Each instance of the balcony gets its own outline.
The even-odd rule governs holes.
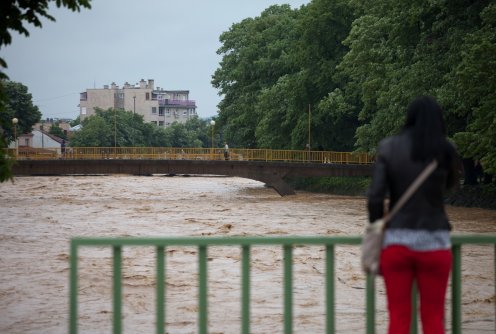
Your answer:
[[[163,100],[159,100],[159,106],[179,106],[196,107],[196,104],[194,100],[179,100],[165,99],[161,99]]]

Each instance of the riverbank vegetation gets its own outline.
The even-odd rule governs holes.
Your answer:
[[[233,25],[220,36],[221,46],[217,53],[223,57],[213,76],[212,83],[222,96],[216,127],[222,131],[227,141],[234,147],[286,149],[302,149],[309,143],[313,149],[373,152],[381,139],[398,132],[402,125],[407,104],[416,96],[428,94],[436,97],[445,108],[448,135],[455,143],[468,164],[480,161],[486,173],[496,175],[496,100],[493,95],[496,90],[496,2],[484,0],[423,1],[400,1],[314,0],[296,10],[287,5],[271,6],[254,18],[247,18]]]
[[[316,177],[314,178],[301,178],[285,179],[289,184],[297,190],[301,190],[320,193],[326,193],[338,195],[357,196],[366,196],[371,181],[371,177]],[[456,206],[467,207],[475,207],[496,210],[496,187],[492,184],[479,184],[475,185],[461,185],[458,190],[448,193],[445,199],[445,203]]]

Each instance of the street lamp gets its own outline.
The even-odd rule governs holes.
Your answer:
[[[14,137],[16,153],[16,159],[18,156],[18,150],[17,133],[17,129],[18,119],[13,117],[12,122],[14,126]]]
[[[212,128],[212,160],[214,157],[214,133],[215,123],[216,123],[213,119],[212,121],[211,119],[210,124]]]
[[[40,126],[41,135],[42,141],[42,148],[44,151],[44,135],[43,130],[44,132],[44,127],[43,122]]]
[[[117,145],[116,136],[116,125],[117,121],[116,114],[116,108],[114,108],[114,157],[116,157],[116,149]]]

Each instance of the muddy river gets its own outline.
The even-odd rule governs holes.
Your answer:
[[[361,233],[366,223],[365,199],[299,192],[295,196],[281,197],[273,190],[256,181],[238,178],[214,177],[193,177],[76,176],[72,177],[24,177],[0,185],[0,333],[68,333],[69,240],[76,236],[302,236],[353,235]],[[111,297],[112,272],[110,248],[81,248],[79,256],[79,333],[111,333],[112,304]],[[462,308],[464,333],[495,333],[494,249],[486,246],[468,246],[463,249],[463,274]],[[154,333],[155,291],[155,251],[149,247],[125,247],[123,251],[123,325],[125,333]],[[240,251],[238,247],[215,247],[208,250],[209,333],[240,333]],[[197,333],[197,249],[193,247],[171,247],[166,249],[166,333]],[[251,310],[253,333],[283,333],[282,250],[275,246],[253,247],[251,258],[252,279]],[[294,333],[325,333],[324,298],[325,253],[322,247],[301,246],[294,250]],[[364,332],[365,279],[359,268],[359,249],[355,246],[344,246],[336,248],[336,333],[353,333]],[[496,233],[496,211],[448,207],[448,212],[456,233]],[[378,279],[377,312],[376,316],[378,333],[385,333],[387,318],[382,281]],[[447,326],[450,330],[450,289],[446,308]]]

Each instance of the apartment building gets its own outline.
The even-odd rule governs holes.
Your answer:
[[[175,122],[184,123],[191,118],[197,116],[195,101],[189,99],[189,90],[168,90],[158,87],[154,88],[154,80],[149,78],[148,82],[142,79],[138,84],[131,85],[127,82],[121,87],[113,83],[102,88],[98,88],[88,89],[84,92],[80,93],[80,117],[81,121],[94,114],[97,107],[105,110],[109,108],[116,108],[134,112],[143,116],[145,122],[150,122],[163,127],[167,127]]]

